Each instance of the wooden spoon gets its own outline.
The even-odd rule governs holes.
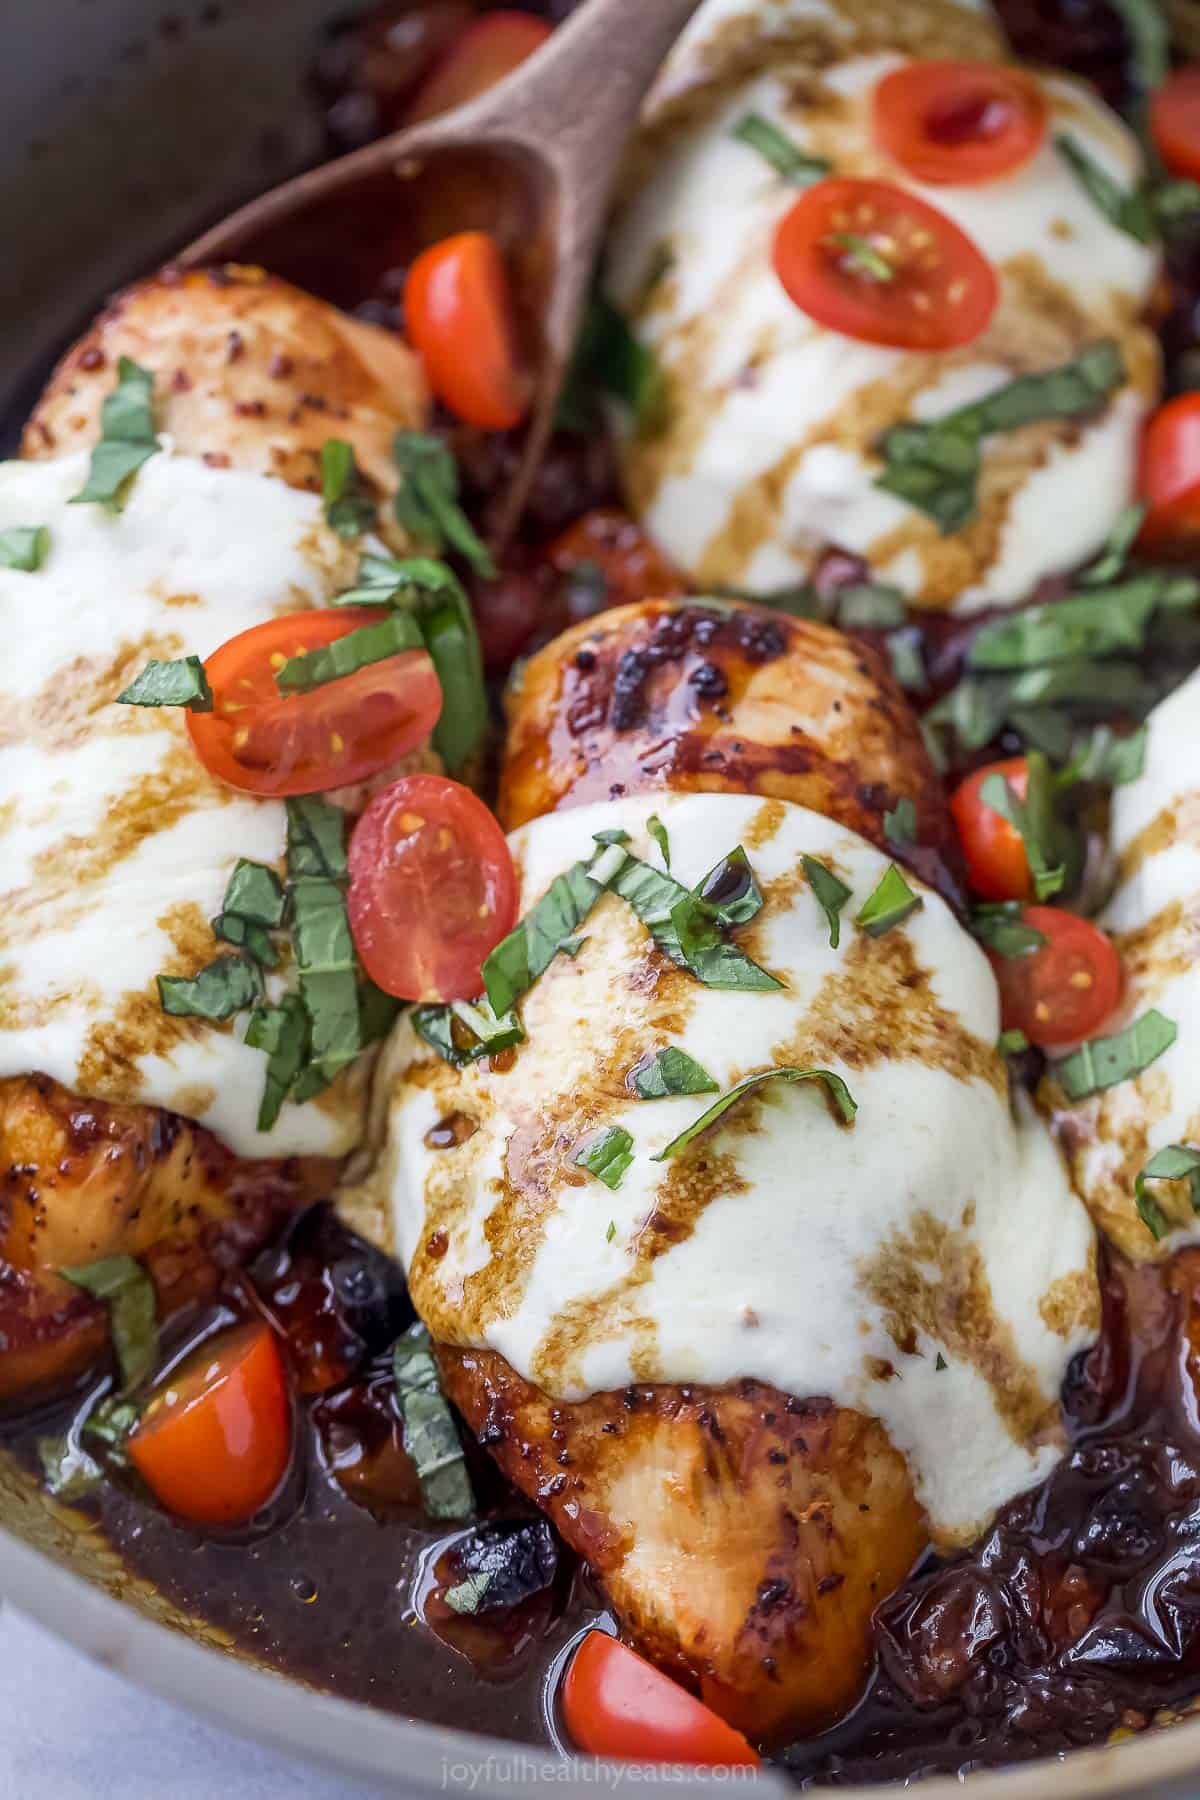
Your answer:
[[[480,98],[297,177],[244,206],[193,243],[178,260],[186,267],[233,259],[256,262],[338,304],[349,305],[407,264],[421,247],[460,229],[487,229],[499,240],[515,276],[522,333],[537,371],[535,398],[518,465],[492,516],[490,536],[503,543],[517,524],[552,427],[554,410],[578,330],[619,161],[649,84],[699,0],[588,0],[534,56]]]

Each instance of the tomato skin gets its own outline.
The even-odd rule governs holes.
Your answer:
[[[1153,414],[1142,437],[1139,468],[1139,496],[1148,508],[1139,536],[1139,546],[1156,555],[1187,555],[1194,552],[1200,536],[1200,393],[1189,392],[1168,401]]]
[[[187,727],[194,749],[211,774],[240,791],[281,797],[329,790],[367,779],[427,740],[441,712],[441,689],[431,660],[424,650],[406,651],[305,693],[281,696],[274,675],[281,659],[326,645],[386,615],[376,608],[317,609],[271,619],[228,640],[204,664],[213,697],[212,712],[186,712]]]
[[[492,813],[467,787],[438,775],[403,776],[375,797],[355,826],[348,852],[349,875],[348,912],[356,947],[369,976],[385,991],[400,998],[428,1002],[476,998],[482,991],[481,963],[516,923],[519,896],[517,876],[506,838]]]
[[[1095,1035],[1118,1008],[1124,979],[1120,956],[1108,935],[1092,922],[1059,908],[1037,905],[1023,908],[1021,920],[1046,936],[1046,944],[1020,957],[991,956],[1000,991],[1003,1027],[1022,1030],[1033,1044],[1046,1048],[1063,1046]]]
[[[572,1659],[563,1684],[563,1708],[570,1734],[577,1747],[591,1754],[644,1762],[660,1761],[712,1767],[757,1766],[761,1760],[744,1737],[701,1702],[626,1645],[598,1630],[586,1634]]]
[[[973,242],[945,214],[890,182],[830,176],[811,185],[778,224],[773,247],[773,268],[790,299],[820,325],[858,340],[899,348],[939,351],[971,343],[986,328],[1000,294],[995,270]],[[890,280],[855,271],[845,237],[861,239],[893,269]]]
[[[985,765],[966,778],[950,796],[949,807],[965,857],[969,885],[974,893],[987,901],[1024,900],[1033,897],[1033,881],[1023,840],[1014,826],[979,797],[985,778],[997,773],[1006,779],[1019,799],[1024,800],[1029,776],[1026,759],[1021,757]]]
[[[1193,63],[1172,71],[1150,99],[1150,126],[1155,145],[1170,174],[1179,178],[1200,179],[1200,64]]]
[[[201,1346],[159,1389],[127,1445],[134,1467],[166,1509],[196,1524],[229,1526],[248,1521],[271,1498],[286,1474],[291,1452],[292,1427],[287,1377],[275,1336],[265,1322],[236,1327]]]
[[[545,43],[554,29],[548,22],[516,9],[500,9],[472,23],[442,57],[420,88],[406,112],[406,126],[444,112],[473,100],[503,79]]]
[[[417,256],[406,279],[403,301],[407,337],[420,356],[433,392],[460,420],[485,430],[506,432],[520,424],[529,409],[533,385],[519,361],[510,287],[503,256],[495,240],[483,231],[465,231],[441,240]]]
[[[567,577],[584,565],[592,565],[604,578],[605,590],[600,607],[630,604],[653,598],[681,597],[687,589],[682,576],[638,523],[618,507],[597,507],[582,515],[557,537],[550,546],[549,556],[554,568]]]
[[[1039,149],[1046,132],[1046,105],[1039,89],[1027,74],[1004,65],[933,59],[908,62],[892,71],[877,84],[872,99],[872,125],[876,142],[896,162],[919,181],[934,184],[977,184],[995,180],[1021,169]]]

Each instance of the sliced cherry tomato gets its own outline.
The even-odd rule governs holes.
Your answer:
[[[1061,908],[1037,905],[1024,908],[1021,919],[1046,937],[1045,945],[1018,957],[991,957],[1000,990],[1003,1026],[1023,1031],[1032,1043],[1044,1047],[1068,1044],[1094,1035],[1114,1013],[1122,993],[1122,967],[1118,952],[1109,936],[1093,923]]]
[[[410,124],[460,106],[484,93],[519,66],[552,35],[552,26],[546,21],[512,8],[493,12],[473,23],[445,54],[419,90],[407,112],[406,123]]]
[[[350,842],[348,911],[355,943],[368,974],[383,990],[402,999],[428,1001],[472,999],[482,992],[481,963],[517,921],[518,883],[507,841],[491,811],[466,787],[438,775],[414,775],[400,778],[374,798],[356,825]]]
[[[528,373],[520,366],[509,281],[501,252],[494,238],[481,231],[466,231],[441,240],[418,256],[409,272],[404,289],[404,309],[407,335],[422,360],[433,392],[458,418],[481,429],[499,431],[515,428],[527,413],[532,390]]]
[[[1200,64],[1189,64],[1170,73],[1151,98],[1150,113],[1151,132],[1159,154],[1170,173],[1176,177],[1200,180]]]
[[[818,323],[855,339],[900,348],[942,350],[971,343],[986,328],[1000,294],[995,270],[968,236],[943,213],[897,186],[882,181],[835,177],[818,181],[807,190],[783,218],[774,237],[774,270],[791,300]]]
[[[567,1726],[576,1745],[590,1754],[639,1761],[661,1761],[704,1766],[752,1766],[761,1761],[746,1739],[705,1705],[631,1649],[601,1631],[591,1631],[584,1637],[568,1668],[563,1687],[563,1705]]]
[[[682,576],[639,525],[618,507],[599,507],[584,514],[556,538],[548,551],[552,564],[562,575],[579,577],[580,584],[589,572],[597,573],[595,610],[657,598],[674,598],[686,592]],[[588,614],[572,595],[567,596],[573,622]]]
[[[1153,413],[1142,439],[1139,475],[1139,492],[1148,509],[1138,540],[1142,547],[1156,555],[1189,555],[1200,545],[1200,393],[1189,392],[1172,399]]]
[[[972,184],[987,182],[1012,173],[1031,159],[1045,137],[1047,113],[1043,96],[1030,76],[1006,65],[950,60],[916,60],[896,68],[879,82],[873,94],[873,132],[879,146],[916,179],[929,183]]]
[[[985,765],[966,778],[951,795],[949,807],[963,849],[969,885],[978,896],[990,900],[1027,900],[1033,893],[1032,877],[1023,840],[1014,826],[979,796],[984,779],[996,773],[1007,779],[1018,799],[1025,800],[1029,767],[1022,757]]]
[[[425,742],[441,711],[441,688],[430,657],[422,650],[406,651],[303,693],[281,696],[274,676],[290,657],[325,646],[354,630],[386,616],[376,609],[344,608],[295,613],[264,622],[227,641],[206,660],[205,669],[214,700],[211,713],[187,712],[187,726],[196,752],[213,775],[244,792],[280,796],[325,791],[368,778]]]
[[[200,1525],[230,1525],[247,1521],[272,1497],[287,1471],[291,1450],[291,1424],[287,1377],[274,1335],[264,1322],[232,1328],[194,1352],[154,1396],[128,1444],[129,1458],[165,1508]]]

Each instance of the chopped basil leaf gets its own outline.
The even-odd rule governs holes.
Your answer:
[[[857,915],[855,923],[871,937],[881,937],[923,906],[923,897],[913,891],[896,865],[892,863]]]
[[[113,513],[123,509],[134,474],[161,448],[155,430],[153,407],[154,374],[141,368],[125,355],[119,359],[117,387],[104,399],[101,411],[101,438],[92,451],[88,477],[83,489],[72,498],[72,503],[100,503]]]
[[[1080,584],[1086,586],[1105,586],[1119,579],[1124,571],[1129,554],[1144,521],[1148,509],[1144,503],[1131,503],[1121,510],[1097,556],[1079,576]]]
[[[969,647],[968,662],[974,668],[1009,670],[1090,657],[1101,657],[1116,651],[1141,651],[1149,622],[1159,605],[1188,605],[1200,596],[1200,583],[1157,571],[1138,575],[1117,584],[1025,609],[981,628]]]
[[[710,987],[726,989],[773,990],[783,985],[722,936],[715,908],[667,874],[660,873],[636,857],[624,855],[620,863],[607,870],[598,859],[592,866],[592,876],[625,900],[649,929],[657,947],[674,962]],[[607,854],[620,856],[619,846]]]
[[[278,966],[280,955],[267,930],[253,921],[233,913],[220,913],[212,919],[211,928],[215,937],[244,952],[263,968],[274,968]]]
[[[546,1518],[518,1522],[497,1521],[481,1525],[453,1548],[452,1559],[465,1578],[444,1593],[445,1601],[456,1611],[463,1614],[488,1613],[510,1608],[551,1586],[557,1572],[558,1561],[554,1533]]]
[[[223,911],[235,914],[271,928],[282,926],[285,910],[285,896],[283,886],[276,872],[269,866],[239,857],[230,877],[223,899]]]
[[[1200,1151],[1185,1145],[1171,1144],[1158,1151],[1146,1164],[1136,1178],[1135,1191],[1138,1214],[1157,1242],[1171,1229],[1166,1216],[1148,1189],[1147,1183],[1152,1180],[1188,1180],[1190,1202],[1194,1213],[1200,1214]]]
[[[414,1008],[410,1016],[416,1033],[453,1067],[461,1067],[524,1041],[524,1030],[515,1011],[498,1018],[484,997],[475,1003],[456,1002],[445,1005],[428,1004]]]
[[[777,127],[760,113],[751,111],[744,114],[733,128],[731,135],[755,151],[779,174],[793,185],[802,186],[829,173],[831,165],[827,159],[809,154],[802,150]]]
[[[885,629],[904,625],[907,615],[907,607],[904,595],[900,590],[885,584],[864,582],[851,584],[839,590],[836,600],[836,620],[841,629]]]
[[[1113,787],[1127,784],[1137,779],[1143,771],[1147,744],[1148,730],[1144,724],[1128,735],[1119,735],[1107,726],[1101,725],[1096,727],[1087,741],[1072,760],[1068,769],[1061,772],[1057,779],[1062,786],[1071,781],[1092,781]]]
[[[287,857],[289,881],[293,883],[300,878],[323,876],[333,880],[341,880],[347,873],[345,846],[345,815],[341,809],[317,795],[292,797],[287,802]]]
[[[324,517],[329,527],[342,538],[354,538],[371,529],[377,523],[377,509],[366,488],[356,462],[353,446],[345,440],[327,439],[322,446],[320,455]]]
[[[917,815],[914,801],[908,796],[901,796],[894,807],[885,812],[883,822],[885,834],[889,841],[898,847],[915,845],[917,833]]]
[[[616,1225],[614,1220],[610,1220],[605,1234],[606,1242],[611,1243],[616,1235]]]
[[[845,1125],[853,1124],[858,1107],[843,1079],[832,1071],[784,1066],[764,1070],[746,1077],[725,1094],[651,1160],[660,1162],[671,1159],[685,1149],[702,1133],[717,1123],[729,1109],[745,1096],[768,1082],[776,1080],[791,1083],[818,1081],[824,1084],[830,1105]]]
[[[279,1005],[260,1008],[251,1014],[244,1041],[251,1047],[264,1051],[268,1057],[264,1089],[257,1121],[258,1131],[269,1132],[277,1121],[284,1102],[307,1063],[309,1051],[309,1020],[304,1004],[299,994],[287,994]]]
[[[49,551],[50,535],[48,528],[44,526],[30,527],[14,527],[0,532],[0,566],[21,572],[36,572],[41,568]]]
[[[825,915],[829,928],[829,946],[835,949],[839,947],[840,937],[840,913],[851,896],[852,889],[844,883],[823,863],[817,858],[804,854],[801,859],[804,870],[814,896]]]
[[[287,858],[292,910],[292,936],[302,998],[310,1020],[311,1042],[310,1061],[296,1092],[307,1097],[333,1080],[362,1049],[356,964],[342,884],[345,871],[345,817],[341,809],[315,795],[287,799]]]
[[[662,369],[652,351],[643,345],[620,310],[607,298],[597,292],[589,303],[576,353],[576,369],[629,409],[640,433],[651,433],[661,421],[665,403],[665,383]]]
[[[1022,909],[1019,902],[998,902],[979,906],[974,909],[970,922],[972,934],[988,950],[1006,959],[1013,959],[1030,953],[1045,946],[1047,940],[1044,933],[1026,923],[1021,915]]]
[[[1158,239],[1157,225],[1145,185],[1126,190],[1069,132],[1055,135],[1055,147],[1080,185],[1100,212],[1119,230],[1143,244],[1150,245]]]
[[[90,1410],[80,1425],[80,1434],[97,1440],[106,1446],[110,1459],[122,1465],[126,1464],[125,1446],[129,1436],[140,1421],[143,1407],[132,1400],[116,1395],[108,1395]]]
[[[738,846],[718,863],[695,887],[694,894],[708,910],[712,918],[724,929],[750,922],[762,910],[763,898],[743,846]]]
[[[352,674],[365,667],[413,649],[424,648],[424,638],[416,619],[409,613],[394,610],[384,618],[356,629],[320,648],[299,654],[285,661],[274,676],[281,695],[305,692]]]
[[[447,445],[434,434],[400,431],[393,441],[393,455],[402,479],[394,504],[396,518],[403,528],[440,551],[447,547],[455,550],[467,560],[476,573],[490,579],[497,573],[493,559],[458,503],[459,477],[454,457]]]
[[[359,994],[360,1036],[364,1048],[380,1041],[389,1034],[403,1008],[404,1003],[396,997],[379,988],[374,982],[364,977],[360,983]]]
[[[420,1326],[396,1343],[392,1357],[397,1406],[402,1420],[404,1446],[416,1468],[426,1513],[435,1518],[462,1518],[474,1516],[475,1502],[458,1431],[448,1403],[442,1391],[427,1332]]]
[[[1022,837],[1037,899],[1042,902],[1061,890],[1066,880],[1065,865],[1057,855],[1058,828],[1053,809],[1053,783],[1047,761],[1042,751],[1030,750],[1026,758],[1028,774],[1025,799],[1020,799],[1006,778],[997,772],[986,776],[979,790],[980,800],[1010,823]]]
[[[197,712],[212,712],[213,698],[202,661],[198,656],[192,656],[166,661],[152,659],[117,698],[117,703],[148,707],[181,706]]]
[[[1177,1026],[1155,1009],[1149,1009],[1119,1033],[1089,1040],[1070,1055],[1053,1065],[1052,1070],[1070,1100],[1077,1101],[1110,1088],[1141,1073],[1173,1044],[1177,1036]]]
[[[1046,420],[1078,417],[1095,411],[1127,378],[1119,346],[1109,339],[1090,345],[1071,361],[1049,371],[1021,376],[987,396],[929,423],[907,422],[891,428],[880,442],[886,467],[875,483],[931,516],[943,532],[956,531],[973,516],[976,508],[976,485],[982,462],[981,444],[987,435]]]
[[[921,631],[919,627],[906,627],[889,633],[884,642],[893,675],[899,686],[907,693],[921,695],[929,686],[924,660]]]
[[[718,1084],[698,1062],[677,1046],[668,1046],[642,1059],[632,1068],[626,1078],[626,1084],[641,1100],[652,1100],[666,1097],[718,1091]]]
[[[564,940],[577,930],[600,896],[601,888],[583,863],[577,863],[563,875],[556,878],[542,898],[485,960],[482,971],[486,993],[496,1016],[509,1014],[517,1000],[521,998],[550,964]]]
[[[943,1372],[947,1370],[949,1365],[943,1354],[939,1351],[936,1355],[935,1360],[935,1372]]]
[[[223,955],[206,965],[192,978],[158,976],[157,983],[162,1011],[170,1016],[202,1018],[214,1022],[225,1021],[263,998],[263,977],[257,964],[240,955]]]
[[[55,1437],[39,1437],[35,1444],[41,1466],[44,1485],[49,1495],[70,1504],[93,1491],[103,1482],[103,1472],[98,1463],[69,1435]]]
[[[1021,1054],[1029,1048],[1029,1039],[1023,1031],[1017,1028],[1010,1028],[1001,1032],[1000,1036],[997,1042],[997,1049],[1000,1054],[1006,1056]]]
[[[108,1306],[110,1330],[120,1372],[123,1392],[131,1390],[147,1377],[155,1365],[158,1354],[158,1336],[154,1285],[139,1262],[127,1255],[115,1255],[86,1265],[62,1268],[58,1273]]]
[[[602,846],[606,847],[616,844],[626,844],[630,839],[630,834],[625,830],[618,828],[610,828],[593,834],[593,841]]]
[[[587,936],[577,933],[563,939],[558,946],[559,950],[573,960],[588,940]]]
[[[649,817],[647,821],[647,832],[657,845],[663,858],[665,867],[669,871],[671,864],[670,842],[668,833],[660,818],[655,814]]]
[[[477,1003],[458,1001],[450,1003],[452,1013],[477,1041],[483,1053],[494,1054],[523,1042],[525,1034],[519,1018],[514,1010],[498,1018],[487,999],[482,997]]]
[[[633,1140],[629,1132],[620,1126],[610,1126],[591,1136],[575,1149],[571,1159],[573,1163],[586,1169],[611,1190],[616,1190],[633,1160]]]
[[[416,611],[461,592],[461,584],[454,572],[447,564],[428,557],[415,557],[396,559],[365,553],[360,559],[356,586],[337,595],[330,604],[336,607],[367,607],[392,606]]]
[[[831,233],[826,240],[844,251],[842,262],[851,272],[871,282],[889,283],[896,279],[896,270],[888,259],[869,237],[856,233],[844,231]]]

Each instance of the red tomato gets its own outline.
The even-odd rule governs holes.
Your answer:
[[[1149,508],[1138,539],[1142,547],[1156,555],[1193,553],[1200,541],[1200,393],[1189,392],[1169,401],[1153,414],[1143,436],[1139,472],[1139,495]]]
[[[917,60],[899,66],[879,82],[873,94],[873,132],[878,145],[914,178],[927,183],[970,184],[992,181],[1023,166],[1037,152],[1046,132],[1046,105],[1034,81],[1022,71],[1005,65],[951,60]]]
[[[508,844],[495,817],[469,789],[440,775],[403,776],[374,798],[356,825],[350,842],[348,910],[354,941],[368,974],[384,991],[406,1000],[439,1001],[476,998],[482,990],[481,963],[517,921],[518,881]]]
[[[705,1766],[756,1766],[760,1760],[745,1738],[692,1695],[628,1647],[601,1631],[591,1631],[584,1637],[569,1666],[562,1689],[566,1723],[577,1747],[591,1754],[637,1761],[663,1761]]]
[[[386,615],[376,609],[346,608],[295,613],[264,622],[230,639],[209,657],[204,665],[214,699],[211,713],[187,712],[187,727],[196,752],[212,774],[239,790],[278,797],[324,791],[368,778],[426,741],[441,712],[441,690],[430,656],[423,650],[406,651],[301,694],[280,695],[275,673],[289,657],[322,647]]]
[[[889,346],[921,350],[942,350],[971,343],[986,328],[1000,293],[995,270],[969,237],[941,212],[897,186],[882,181],[834,177],[816,182],[798,199],[777,227],[773,252],[774,270],[790,299],[818,323],[853,338]]]
[[[1173,176],[1200,180],[1200,64],[1189,64],[1171,72],[1151,98],[1150,121],[1152,135],[1162,161]]]
[[[155,1496],[169,1510],[200,1525],[230,1525],[247,1521],[270,1499],[286,1473],[291,1451],[291,1420],[286,1374],[274,1335],[264,1322],[235,1327],[197,1349],[155,1395],[128,1444],[130,1459]]]
[[[473,23],[444,56],[421,87],[407,111],[405,124],[411,124],[461,105],[481,95],[514,70],[552,35],[551,24],[522,11],[510,9],[493,12]]]
[[[1023,840],[1014,826],[980,797],[980,787],[989,775],[1000,774],[1008,781],[1019,800],[1025,800],[1029,769],[1023,757],[985,765],[966,778],[953,793],[948,804],[964,853],[969,884],[975,893],[986,900],[1025,900],[1033,894],[1032,877]]]
[[[419,255],[408,273],[403,300],[407,335],[421,358],[433,392],[459,419],[485,430],[504,431],[518,426],[528,409],[533,388],[527,372],[520,365],[510,289],[502,254],[494,239],[482,231],[466,231],[442,240]]]
[[[555,539],[548,550],[551,562],[560,573],[568,576],[591,565],[604,579],[600,607],[628,604],[652,598],[675,598],[685,593],[685,584],[679,572],[635,521],[618,507],[598,507],[584,514]]]
[[[1111,939],[1093,923],[1060,908],[1037,905],[1022,910],[1022,920],[1047,938],[1046,945],[1017,958],[991,957],[1000,991],[1003,1027],[1021,1029],[1033,1044],[1045,1047],[1068,1044],[1094,1035],[1113,1014],[1121,998],[1122,972],[1120,957]]]

